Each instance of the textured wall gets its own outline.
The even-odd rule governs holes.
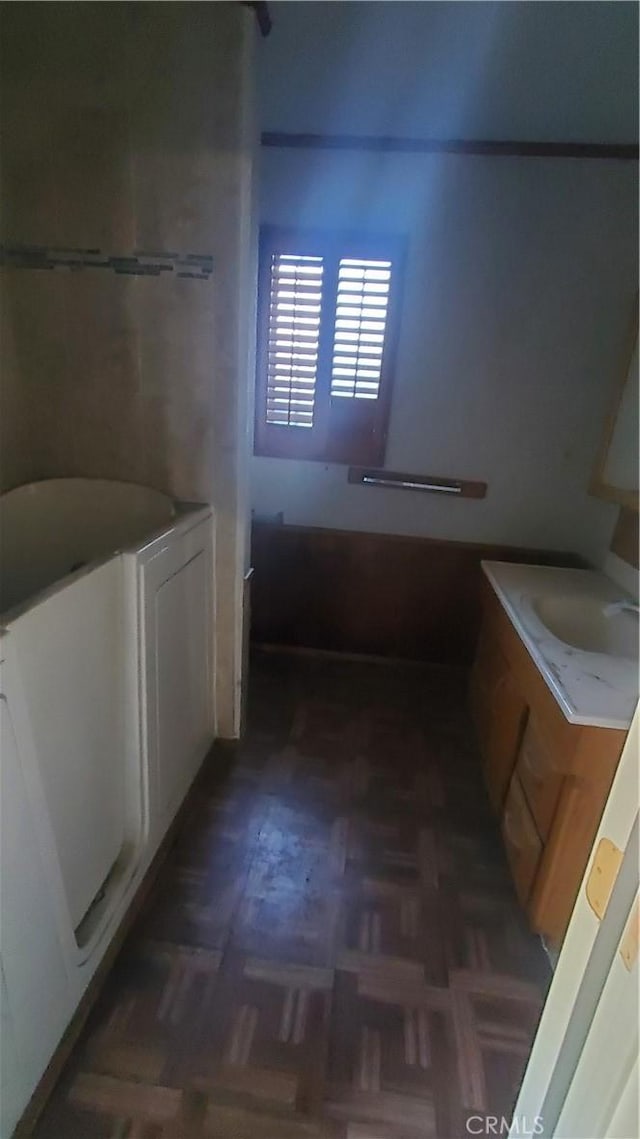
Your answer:
[[[3,271],[2,476],[5,488],[30,479],[77,475],[135,480],[181,497],[212,502],[218,514],[217,567],[218,701],[221,734],[235,732],[239,659],[239,613],[247,505],[242,473],[246,463],[247,373],[253,324],[250,306],[252,135],[250,70],[254,31],[252,15],[239,4],[87,4],[3,5],[2,76],[2,232],[4,241],[61,250],[98,249],[103,256],[128,257],[138,250],[213,256],[213,273],[180,276],[176,270],[136,276],[120,261],[120,268],[45,269],[13,268]]]

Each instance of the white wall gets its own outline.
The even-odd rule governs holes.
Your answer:
[[[361,152],[265,149],[262,155],[261,222],[306,226],[377,228],[407,233],[410,240],[386,466],[400,471],[486,480],[490,487],[485,501],[451,499],[348,485],[345,467],[253,457],[253,508],[261,516],[283,511],[285,523],[313,525],[575,550],[601,562],[615,521],[616,509],[587,496],[586,489],[637,282],[636,175],[631,162],[385,154]]]
[[[440,0],[436,2],[293,2],[270,3],[274,29],[260,47],[261,110],[263,130],[342,133],[443,138],[608,142],[638,142],[638,7],[632,3],[611,3],[607,0],[526,2]]]

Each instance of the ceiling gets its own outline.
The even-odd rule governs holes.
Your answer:
[[[634,143],[638,136],[638,6],[626,0],[562,0],[442,2],[383,2],[298,0],[269,4],[273,25],[270,36],[259,44],[259,88],[262,129],[271,131],[379,135],[407,138],[565,142]]]

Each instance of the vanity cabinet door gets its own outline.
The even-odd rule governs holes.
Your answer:
[[[514,767],[527,714],[527,707],[514,678],[508,662],[491,634],[490,626],[485,622],[472,674],[471,703],[483,760],[485,779],[491,802],[496,812],[500,812]]]
[[[481,631],[471,675],[470,695],[471,711],[483,753],[488,732],[490,699],[490,680],[496,648],[491,637],[488,625],[485,618]]]
[[[552,752],[547,746],[538,730],[534,717],[530,716],[522,741],[517,766],[517,772],[538,830],[544,842],[548,838],[561,791],[564,777]]]
[[[511,781],[502,819],[502,830],[506,851],[518,897],[523,907],[527,904],[541,857],[543,846],[527,804],[518,776],[515,772]]]

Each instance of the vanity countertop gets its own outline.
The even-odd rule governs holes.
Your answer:
[[[559,597],[584,598],[586,602],[601,601],[603,607],[616,600],[633,600],[610,579],[598,571],[486,561],[482,561],[482,568],[504,609],[568,721],[577,724],[618,729],[628,729],[638,698],[638,661],[601,652],[589,652],[571,646],[552,634],[538,617],[533,604],[543,598]]]

